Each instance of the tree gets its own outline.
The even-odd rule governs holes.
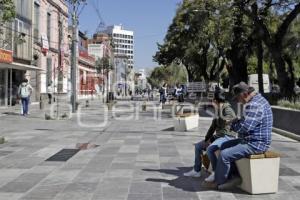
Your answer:
[[[14,19],[16,14],[14,2],[13,0],[0,0],[0,48],[5,46],[6,43],[10,43],[11,39],[8,35],[8,33],[11,33],[11,30],[9,30],[8,29],[9,26],[6,27],[6,23],[12,21],[10,20]],[[6,34],[8,39],[2,37],[2,34]],[[8,31],[5,32],[5,29]]]
[[[270,52],[271,56],[276,68],[278,81],[281,91],[282,95],[289,97],[293,96],[294,81],[293,77],[292,68],[290,65],[291,63],[284,54],[284,42],[285,38],[288,33],[290,25],[300,12],[300,4],[299,0],[265,0],[258,4],[257,1],[251,0],[246,1],[242,0],[237,0],[240,2],[244,4],[244,5],[241,9],[253,22],[259,29],[262,35],[262,39],[264,43]],[[268,16],[273,16],[275,15],[280,16],[279,22],[276,26],[275,31],[269,26],[268,20],[269,20]],[[285,66],[287,61],[288,66],[289,67]]]
[[[229,1],[223,0],[221,5],[219,0],[209,1],[202,0],[194,1],[184,0],[178,8],[172,23],[169,28],[163,44],[158,44],[158,51],[154,57],[154,60],[160,64],[164,65],[168,65],[174,62],[181,63],[186,67],[190,81],[200,81],[203,79],[208,82],[211,78],[216,79],[222,68],[216,68],[217,61],[221,56],[218,52],[223,50],[224,46],[228,45],[230,33],[230,29],[226,29],[226,27],[230,26],[230,16],[228,6]],[[218,10],[220,14],[216,14]],[[220,32],[222,29],[222,35]]]
[[[186,83],[187,79],[186,71],[184,67],[173,63],[173,64],[170,65],[165,67],[166,66],[163,66],[155,67],[150,74],[150,75],[147,79],[148,83],[153,87],[159,88],[163,83],[167,83],[169,85],[174,86],[177,84],[179,84]]]
[[[15,18],[15,14],[16,16],[14,1],[12,0],[0,0],[0,23],[5,23],[6,22],[12,20],[12,19]],[[4,24],[0,24],[2,25]]]

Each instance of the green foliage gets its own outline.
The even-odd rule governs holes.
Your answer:
[[[176,14],[168,30],[163,44],[158,44],[158,50],[154,56],[154,60],[162,65],[168,65],[174,62],[183,64],[186,68],[190,81],[199,81],[203,78],[206,82],[216,80],[219,75],[225,80],[224,67],[228,72],[230,85],[240,81],[246,81],[248,73],[257,73],[258,63],[262,63],[263,67],[263,73],[267,73],[272,74],[272,78],[277,79],[283,94],[287,96],[291,95],[292,88],[295,79],[299,77],[300,69],[300,17],[296,18],[300,11],[300,4],[299,0],[276,0],[272,1],[268,0],[261,1],[251,0],[247,1],[243,0],[183,0],[177,9]],[[219,66],[217,64],[220,57],[224,58],[228,61]],[[262,43],[263,40],[262,51],[260,47]],[[273,66],[271,70],[269,66]]]
[[[216,67],[213,65],[214,59],[219,57],[219,50],[224,50],[224,48],[230,44],[231,38],[231,31],[230,27],[232,23],[231,20],[231,10],[229,9],[229,0],[218,1],[216,0],[208,1],[202,0],[194,1],[184,0],[178,8],[172,23],[169,28],[163,44],[158,44],[158,48],[159,50],[154,57],[154,60],[160,64],[164,65],[168,65],[174,62],[181,63],[185,66],[189,75],[189,80],[194,81],[201,80],[203,78],[207,81],[213,78],[210,75],[210,71],[217,73],[217,70],[211,70]],[[209,55],[212,59],[208,59]],[[216,74],[212,74],[214,78]]]
[[[109,57],[102,57],[101,59],[97,59],[96,62],[95,66],[96,66],[97,71],[99,74],[102,70],[106,72],[107,72],[113,69],[113,64],[112,66],[111,61]]]
[[[13,0],[0,0],[0,24],[7,22],[11,20],[15,17],[16,14],[14,2]]]
[[[186,71],[184,67],[176,64],[172,64],[166,67],[162,66],[154,68],[150,75],[147,79],[151,86],[154,87],[159,88],[163,83],[167,83],[169,85],[174,86],[177,84],[187,83],[186,82],[187,78]]]
[[[280,100],[282,101],[278,101],[278,106],[280,106],[288,108],[300,110],[300,102],[295,102],[295,103],[285,100]]]

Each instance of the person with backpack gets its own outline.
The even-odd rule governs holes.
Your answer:
[[[51,104],[52,103],[53,95],[53,88],[51,83],[49,83],[47,88],[48,100],[48,104]]]
[[[24,79],[22,83],[20,85],[18,91],[19,96],[21,99],[22,106],[23,110],[22,114],[24,115],[22,116],[28,115],[28,108],[30,97],[30,96],[32,93],[33,89],[30,84],[29,84],[27,79]]]
[[[167,96],[167,85],[165,82],[162,87],[161,87],[159,91],[160,95],[160,102],[163,104],[165,104]]]

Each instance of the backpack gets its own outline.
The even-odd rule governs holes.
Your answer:
[[[21,85],[20,92],[20,94],[21,98],[25,98],[29,97],[30,93],[29,89],[27,85],[23,86],[25,85]]]
[[[159,93],[162,94],[164,93],[164,89],[162,87],[159,89]]]

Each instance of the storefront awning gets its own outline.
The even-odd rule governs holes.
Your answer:
[[[84,71],[95,73],[96,73],[98,72],[94,69],[91,69],[84,67],[80,65],[78,65],[79,67],[78,68]]]
[[[29,65],[13,62],[9,64],[7,63],[0,63],[0,69],[8,69],[6,68],[11,69],[25,70],[34,71],[40,71],[44,70],[40,68],[32,65]]]

